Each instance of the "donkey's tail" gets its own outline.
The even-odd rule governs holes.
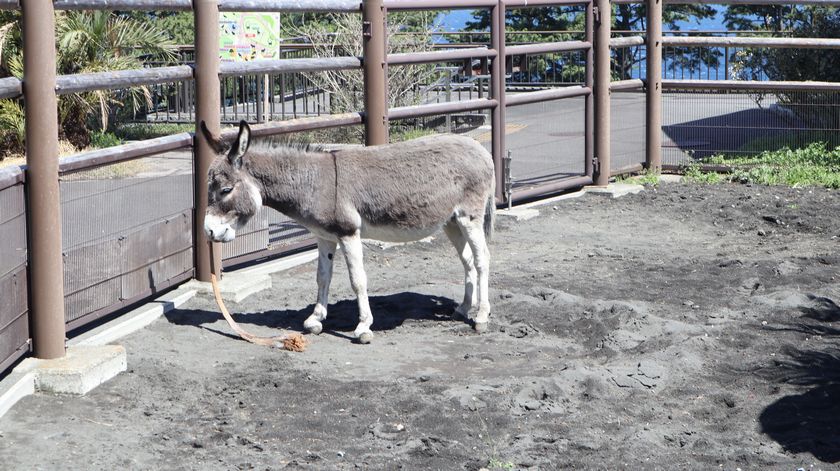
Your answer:
[[[495,202],[495,191],[486,199],[484,221],[483,227],[486,241],[489,242],[492,240],[494,230],[495,216],[496,205]]]

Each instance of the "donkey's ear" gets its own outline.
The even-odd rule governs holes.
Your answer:
[[[240,123],[239,133],[228,155],[229,162],[233,167],[237,169],[241,168],[243,155],[247,152],[250,142],[250,135],[251,131],[247,122],[243,120]]]
[[[224,152],[225,148],[222,142],[219,137],[215,136],[208,128],[205,121],[202,120],[200,123],[200,129],[205,138],[210,146],[216,154],[220,154]]]

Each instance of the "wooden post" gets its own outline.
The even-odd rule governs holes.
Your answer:
[[[497,6],[491,8],[491,47],[497,51],[497,56],[492,60],[490,78],[490,96],[497,101],[497,106],[492,109],[491,120],[492,142],[491,146],[496,176],[496,200],[504,203],[505,195],[504,189],[505,185],[504,179],[505,171],[505,106],[505,14],[506,6],[504,0],[500,0]]]
[[[364,0],[362,4],[363,34],[363,65],[366,145],[377,145],[389,143],[388,103],[386,83],[387,78],[385,19],[383,0]]]
[[[608,185],[610,177],[610,134],[611,130],[610,119],[610,100],[611,60],[609,43],[611,30],[611,5],[609,0],[595,0],[593,4],[594,26],[594,85],[593,89],[595,113],[594,134],[595,143],[594,150],[598,165],[596,175],[595,184],[601,186]]]
[[[585,175],[594,179],[595,143],[595,116],[594,93],[590,93],[585,98],[584,106],[585,130],[584,155],[585,160],[584,167]],[[586,53],[586,65],[584,83],[590,90],[594,90],[594,69],[595,65],[594,56],[594,47],[590,47]],[[586,8],[585,33],[585,41],[594,44],[594,20],[593,7]]]
[[[219,43],[219,13],[217,0],[194,0],[195,50],[196,126],[194,148],[194,190],[195,200],[194,229],[196,272],[196,278],[200,281],[209,282],[213,267],[221,267],[221,260],[210,261],[209,241],[204,232],[204,219],[208,201],[207,173],[216,155],[198,127],[203,120],[211,132],[220,133],[220,104],[219,57],[218,49]],[[216,257],[221,257],[221,248],[217,247],[212,251]]]
[[[646,63],[646,168],[651,172],[657,173],[661,172],[662,159],[661,152],[662,139],[661,134],[662,112],[662,0],[648,0],[647,5]]]
[[[58,126],[56,86],[56,58],[54,8],[51,0],[22,0],[23,22],[24,66],[23,91],[25,103],[28,207],[29,263],[29,299],[34,355],[45,360],[65,356],[65,324],[62,247],[58,159]]]

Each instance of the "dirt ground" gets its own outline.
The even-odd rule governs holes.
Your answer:
[[[254,346],[232,337],[211,299],[198,298],[124,340],[130,369],[84,397],[28,396],[0,420],[0,462],[3,469],[501,469],[656,469],[796,470],[837,469],[840,458],[840,261],[840,200],[836,191],[732,185],[707,186],[666,184],[617,200],[591,195],[543,206],[539,217],[522,223],[499,217],[493,246],[491,331],[481,335],[448,316],[461,296],[462,268],[445,238],[401,247],[368,247],[366,257],[376,338],[369,346],[350,341],[357,314],[344,263],[338,258],[328,322],[303,354]],[[301,329],[315,298],[315,263],[273,276],[274,287],[231,307],[245,327],[265,335],[279,328]]]

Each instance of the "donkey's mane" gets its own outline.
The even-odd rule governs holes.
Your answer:
[[[256,151],[269,151],[276,154],[284,155],[288,152],[303,153],[317,153],[328,152],[323,144],[315,144],[303,139],[286,137],[270,137],[266,138],[256,139],[251,143],[250,148]]]

